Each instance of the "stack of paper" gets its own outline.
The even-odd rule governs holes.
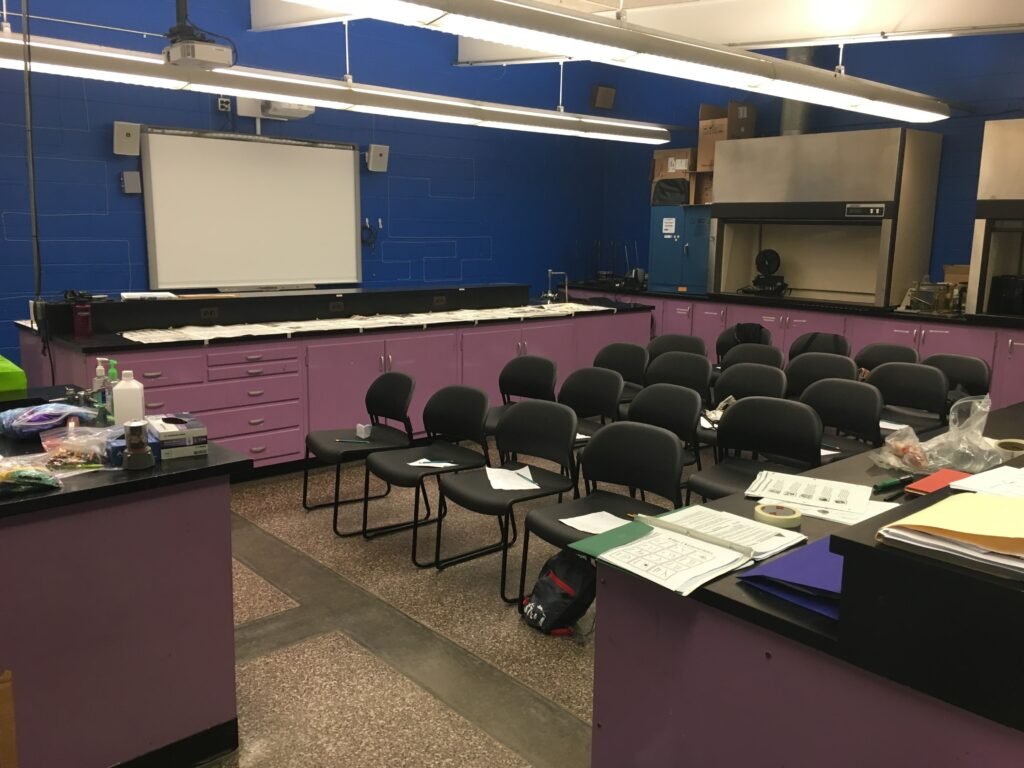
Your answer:
[[[1024,497],[1024,468],[1017,468],[1006,466],[1002,466],[972,476],[957,480],[950,485],[951,489],[1009,497]]]
[[[879,541],[923,553],[933,552],[944,554],[964,564],[974,564],[1006,576],[1024,579],[1024,499],[978,494],[957,494],[880,529],[876,535]]]
[[[511,470],[499,468],[485,467],[486,475],[493,490],[526,490],[539,489],[539,485],[533,481],[529,466],[525,466],[517,470]]]
[[[761,471],[745,492],[748,497],[761,499],[765,502],[778,503],[796,508],[803,513],[846,524],[853,524],[885,510],[870,505],[871,487],[867,486],[826,480],[809,476]]]

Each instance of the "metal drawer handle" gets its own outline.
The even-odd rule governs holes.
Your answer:
[[[264,445],[259,447],[251,447],[250,452],[254,454],[260,454],[266,452],[267,449]]]
[[[247,375],[254,376],[261,375],[264,373],[264,369],[260,368],[253,369],[247,369]]]
[[[894,333],[905,334],[909,335],[911,332],[910,330],[898,329],[894,329]]]
[[[150,379],[160,378],[162,375],[162,371],[157,371],[155,372],[143,372],[143,378]]]
[[[266,392],[263,390],[250,390],[247,394],[251,397],[257,397],[262,396]]]
[[[159,409],[164,407],[165,403],[163,402],[158,402],[154,403],[146,403],[146,409]]]
[[[254,354],[246,356],[246,360],[252,362],[259,361],[263,359],[263,354]]]
[[[265,423],[265,418],[260,418],[256,419],[249,419],[248,424],[252,426],[256,426],[261,425]]]
[[[927,329],[923,332],[926,334],[929,333],[947,335],[951,332],[949,330],[933,329]]]

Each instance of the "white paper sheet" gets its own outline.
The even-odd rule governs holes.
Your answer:
[[[898,506],[898,504],[879,501],[869,500],[863,511],[851,510],[840,511],[795,504],[791,502],[764,498],[761,503],[775,503],[784,504],[800,512],[805,516],[818,518],[845,525],[854,525]]]
[[[880,429],[884,430],[895,431],[903,428],[907,426],[906,424],[902,424],[886,420],[880,420],[879,425]]]
[[[586,440],[590,439],[592,437],[590,435],[586,435],[581,433],[577,433],[576,435],[576,439],[577,441]]]
[[[584,515],[561,519],[559,522],[586,533],[598,534],[627,525],[630,521],[621,518],[604,511],[600,511]]]
[[[802,505],[842,512],[852,512],[856,514],[864,514],[871,495],[871,487],[867,485],[859,485],[826,480],[805,475],[796,475],[765,471],[761,471],[745,492],[748,497],[768,499],[781,503]]]
[[[822,457],[826,457],[830,456],[835,455],[842,451],[824,448],[820,448],[820,454]]]
[[[967,491],[1007,497],[1024,497],[1024,468],[1017,468],[1006,466],[1002,466],[994,469],[979,473],[967,478],[963,478],[952,483],[950,487],[955,490]]]
[[[660,519],[681,526],[690,531],[719,540],[724,544],[733,544],[748,548],[754,561],[764,559],[806,540],[806,536],[796,531],[786,530],[727,512],[698,505],[664,514]]]
[[[419,467],[448,468],[458,466],[454,463],[441,461],[433,461],[427,458],[422,458],[412,462],[408,462],[408,466]]]
[[[537,489],[541,487],[533,481],[529,467],[523,467],[518,470],[509,470],[500,468],[484,467],[492,489],[497,490],[524,490]]]
[[[709,429],[715,428],[711,421],[705,416],[701,415],[699,419],[699,423],[702,428]]]

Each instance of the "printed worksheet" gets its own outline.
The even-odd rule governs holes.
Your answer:
[[[871,486],[839,482],[801,475],[795,475],[766,471],[761,471],[745,492],[748,497],[769,499],[783,503],[789,503],[837,511],[851,511],[857,514],[864,514],[871,495]]]
[[[734,514],[698,505],[665,514],[660,519],[673,523],[691,531],[721,540],[723,544],[733,544],[750,548],[753,559],[760,560],[769,557],[806,540],[806,536],[796,531],[786,530]]]

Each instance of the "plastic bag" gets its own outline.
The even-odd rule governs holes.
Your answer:
[[[69,427],[47,431],[40,435],[42,446],[48,455],[47,468],[54,471],[89,469],[97,469],[103,467],[107,460],[107,444],[112,439],[123,435],[124,431],[122,427],[99,428],[87,427]]]
[[[63,487],[61,481],[51,472],[44,468],[14,461],[2,460],[0,464],[0,498],[16,494],[37,491],[58,490]]]
[[[980,397],[967,397],[956,402],[950,410],[948,431],[922,443],[911,428],[905,427],[890,434],[886,439],[883,447],[869,454],[872,461],[880,466],[917,474],[931,473],[944,468],[951,468],[966,472],[975,473],[1000,465],[1016,455],[997,446],[996,441],[983,436],[991,404],[989,396]]]
[[[75,417],[90,421],[95,420],[97,412],[92,409],[60,403],[48,403],[39,405],[8,410],[0,413],[0,434],[9,437],[21,439],[31,437],[39,433],[65,424],[68,418]]]

